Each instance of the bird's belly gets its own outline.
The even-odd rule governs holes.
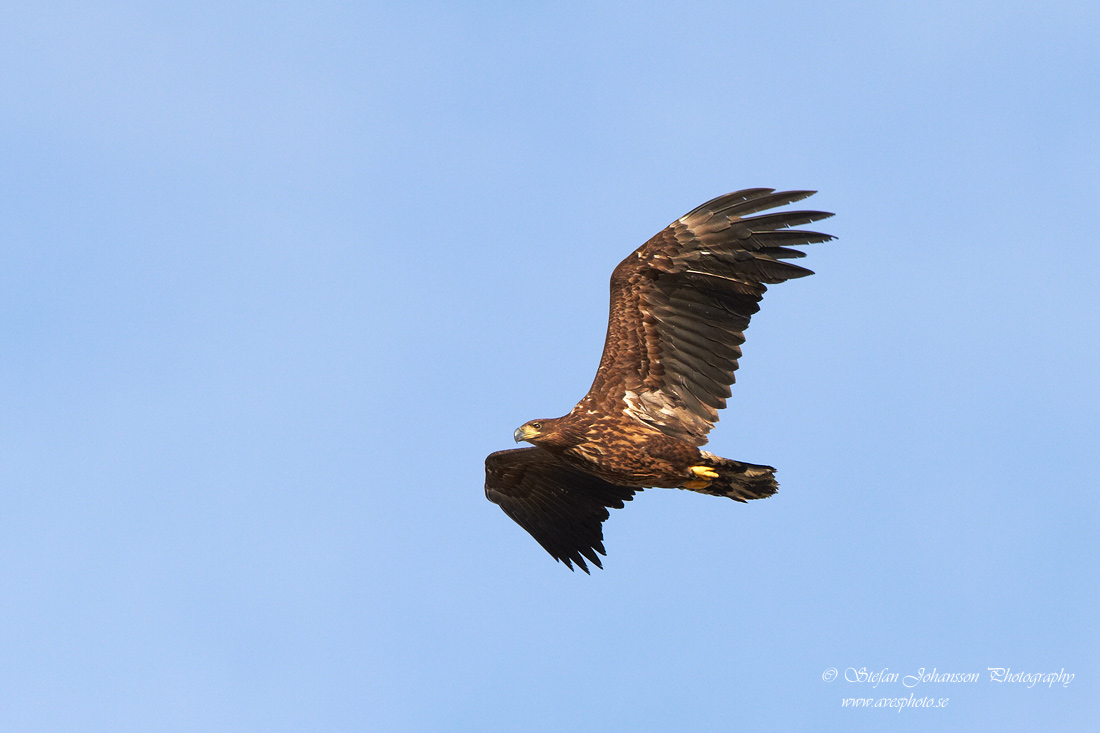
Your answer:
[[[627,442],[621,445],[585,442],[565,450],[565,457],[572,463],[604,480],[617,485],[633,487],[659,487],[672,488],[680,486],[684,482],[686,469],[698,461],[699,452],[697,448],[662,434],[646,440]]]

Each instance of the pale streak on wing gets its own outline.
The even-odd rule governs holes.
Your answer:
[[[813,191],[776,192],[771,189],[750,189],[721,196],[685,214],[622,261],[612,274],[609,325],[603,355],[592,387],[577,408],[625,415],[672,436],[703,446],[730,393],[746,329],[768,285],[808,275],[812,272],[784,260],[805,256],[804,252],[790,247],[832,240],[830,235],[791,228],[827,218],[829,213],[813,211],[783,211],[754,216],[750,215],[807,198]]]

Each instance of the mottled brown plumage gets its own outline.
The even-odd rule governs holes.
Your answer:
[[[813,191],[776,192],[772,189],[749,189],[717,197],[679,218],[622,261],[612,273],[610,314],[604,350],[592,387],[570,413],[560,418],[530,421],[516,431],[514,439],[530,441],[535,447],[495,452],[486,459],[486,494],[557,559],[588,572],[585,558],[601,568],[602,528],[609,507],[620,508],[639,490],[650,487],[683,488],[742,501],[767,497],[777,490],[772,467],[736,462],[700,450],[729,396],[746,329],[767,286],[813,273],[784,260],[805,256],[790,246],[829,241],[830,235],[790,228],[832,216],[820,211],[788,211],[752,216],[808,197]]]

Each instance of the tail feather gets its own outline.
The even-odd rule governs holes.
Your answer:
[[[690,489],[691,490],[716,496],[724,496],[740,502],[766,498],[776,493],[779,486],[774,477],[775,469],[770,466],[740,462],[720,457],[705,451],[701,451],[703,459],[702,463],[712,468],[719,474],[718,478],[713,479],[707,487]]]

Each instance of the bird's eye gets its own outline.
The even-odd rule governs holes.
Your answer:
[[[540,422],[533,422],[531,425],[534,429],[539,430],[541,430],[542,426]]]

